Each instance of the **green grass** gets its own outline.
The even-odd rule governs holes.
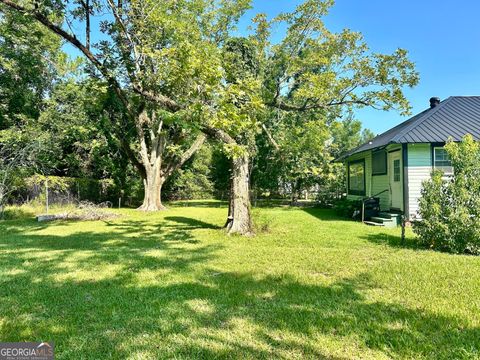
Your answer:
[[[253,238],[227,237],[221,228],[227,211],[222,203],[209,202],[173,205],[167,213],[145,214],[130,210],[119,210],[123,216],[111,221],[38,223],[30,219],[0,222],[0,341],[55,341],[58,359],[250,358],[407,359],[480,359],[480,258],[444,254],[415,248],[410,241],[406,247],[400,246],[400,229],[387,230],[336,219],[330,211],[314,209],[264,208],[254,210],[257,222],[264,231]]]

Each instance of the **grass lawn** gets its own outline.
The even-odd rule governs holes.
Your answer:
[[[168,212],[145,214],[130,210],[120,210],[121,217],[110,221],[37,223],[33,220],[15,220],[0,222],[0,341],[55,341],[57,359],[251,358],[404,359],[480,359],[480,258],[445,254],[400,246],[400,229],[388,230],[336,219],[330,211],[317,209],[255,208],[255,215],[264,232],[253,238],[227,237],[221,229],[226,215],[224,204],[209,202],[172,205]]]

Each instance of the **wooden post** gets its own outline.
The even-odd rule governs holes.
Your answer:
[[[405,231],[406,219],[405,215],[402,215],[401,218],[401,245],[404,246],[405,244]]]
[[[118,207],[120,210],[121,206],[121,198],[120,196],[118,203]]]

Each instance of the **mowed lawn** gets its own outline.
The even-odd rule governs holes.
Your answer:
[[[255,238],[227,237],[221,228],[227,215],[225,205],[214,202],[171,205],[168,212],[145,214],[130,210],[121,210],[122,217],[110,221],[38,223],[31,219],[0,222],[0,341],[55,341],[57,359],[257,358],[400,359],[480,359],[480,258],[445,254],[414,248],[411,244],[412,233],[406,247],[400,246],[400,229],[386,230],[337,219],[330,210],[317,209],[263,208],[254,210],[260,232]]]

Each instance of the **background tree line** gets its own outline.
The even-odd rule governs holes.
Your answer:
[[[143,199],[140,209],[147,211],[163,209],[162,198],[184,198],[229,194],[229,232],[247,234],[252,230],[250,196],[288,192],[294,202],[302,191],[314,186],[326,193],[341,188],[343,173],[330,161],[342,151],[357,145],[372,134],[362,133],[360,123],[351,116],[354,108],[367,107],[408,112],[409,105],[402,91],[403,87],[417,85],[418,76],[404,49],[399,49],[389,55],[371,52],[360,34],[347,30],[337,33],[330,32],[322,21],[333,1],[308,0],[292,12],[270,19],[261,13],[252,20],[252,28],[239,38],[235,25],[250,6],[249,0],[209,2],[203,0],[159,1],[150,0],[26,1],[0,0],[1,22],[1,149],[24,148],[34,140],[38,144],[28,157],[36,157],[35,167],[26,161],[18,162],[16,174],[39,173],[46,175],[113,180],[117,193]],[[287,29],[281,41],[272,42],[272,30],[281,24]],[[75,49],[82,57],[74,60],[64,53],[64,43]],[[12,157],[4,157],[3,162],[12,165]]]

